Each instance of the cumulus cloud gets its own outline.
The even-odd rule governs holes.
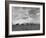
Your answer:
[[[36,15],[40,15],[40,13],[36,13]]]
[[[13,22],[13,24],[21,24],[30,23],[32,20],[32,18],[29,18],[25,19],[20,19]]]

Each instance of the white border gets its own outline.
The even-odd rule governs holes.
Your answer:
[[[9,4],[9,35],[15,35],[26,34],[34,34],[39,33],[43,33],[43,9],[42,5],[29,5],[17,4]],[[35,31],[37,30],[31,31],[33,30],[29,31],[12,31],[12,7],[33,7],[40,8],[40,30],[39,30]]]

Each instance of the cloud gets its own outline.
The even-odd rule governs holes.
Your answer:
[[[27,19],[23,19],[15,20],[14,19],[13,24],[18,24],[16,23],[20,24],[31,23],[33,19],[28,17]]]
[[[40,15],[40,13],[36,13],[36,15]]]
[[[18,24],[29,23],[39,23],[40,21],[40,17],[39,19],[40,15],[40,12],[38,11],[41,11],[37,8],[27,8],[19,7],[21,8],[17,7],[15,8],[14,6],[12,16],[12,23],[15,24],[20,23]]]

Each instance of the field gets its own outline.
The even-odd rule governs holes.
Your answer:
[[[17,25],[12,25],[12,31],[21,31],[32,30],[40,30],[40,24],[35,24],[31,23],[33,24],[29,23],[31,24],[20,24],[22,25],[16,24]]]

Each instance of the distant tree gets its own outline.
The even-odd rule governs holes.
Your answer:
[[[18,25],[19,25],[19,23],[15,24]]]

